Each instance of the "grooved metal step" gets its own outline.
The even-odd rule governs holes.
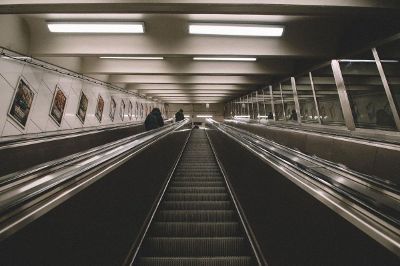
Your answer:
[[[192,179],[191,181],[174,181],[170,183],[171,186],[178,187],[224,187],[224,183],[221,181],[205,181]]]
[[[174,257],[143,257],[139,259],[139,264],[145,266],[196,266],[251,266],[255,265],[253,260],[250,256],[235,257],[229,257],[204,257],[196,258]]]
[[[230,199],[228,194],[224,193],[169,193],[165,195],[165,200],[168,201],[225,201]]]
[[[161,208],[165,210],[228,210],[232,208],[231,203],[230,201],[165,201],[161,204]]]
[[[236,213],[232,210],[173,210],[160,210],[156,217],[156,221],[182,222],[226,222],[237,221]]]
[[[255,265],[255,261],[248,242],[226,186],[225,182],[207,139],[204,130],[194,130],[189,140],[167,189],[141,246],[134,265],[140,265],[159,266],[163,265],[192,266],[246,266]]]
[[[241,234],[240,227],[238,222],[222,222],[196,223],[174,222],[157,222],[153,224],[152,231],[150,232],[151,236],[159,236],[184,237],[227,237],[240,236]]]
[[[175,193],[219,193],[224,192],[227,190],[223,187],[170,187],[168,190],[168,192]]]
[[[185,238],[171,237],[148,237],[144,244],[143,255],[146,256],[157,254],[157,256],[169,256],[173,257],[178,256],[188,257],[215,256],[233,256],[248,255],[248,247],[247,247],[243,237],[205,237],[195,238],[189,237]]]

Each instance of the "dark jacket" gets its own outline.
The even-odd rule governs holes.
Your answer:
[[[152,112],[147,115],[147,116],[144,123],[146,131],[158,128],[159,126],[159,124],[157,116],[155,113]]]
[[[184,120],[184,116],[183,112],[178,111],[175,115],[175,120],[176,122]]]

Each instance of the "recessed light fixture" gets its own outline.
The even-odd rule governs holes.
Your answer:
[[[50,32],[63,33],[144,33],[144,22],[47,22],[48,27]]]
[[[110,59],[127,60],[162,60],[165,58],[163,57],[132,57],[126,56],[128,57],[118,56],[103,56],[99,58],[102,59]]]
[[[193,60],[200,61],[255,61],[258,59],[254,57],[194,57]]]
[[[341,62],[358,63],[375,63],[375,60],[370,60],[354,59],[341,59],[337,61]],[[400,61],[396,60],[380,60],[380,62],[385,63],[397,63]]]
[[[284,26],[272,25],[266,25],[244,24],[223,24],[201,23],[194,23],[189,25],[189,33],[192,34],[215,35],[238,36],[244,36],[267,37],[281,37],[284,30]]]

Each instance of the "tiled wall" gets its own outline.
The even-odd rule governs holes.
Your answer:
[[[60,131],[98,126],[105,126],[115,124],[124,124],[138,122],[142,122],[146,115],[145,110],[143,117],[135,116],[136,102],[144,106],[153,107],[162,107],[161,104],[148,101],[130,94],[108,88],[107,87],[55,72],[46,70],[21,61],[4,58],[0,58],[0,137],[12,136],[33,133],[38,133],[54,131]],[[26,81],[35,94],[31,110],[30,110],[27,122],[24,128],[13,120],[8,113],[19,81],[21,77]],[[49,115],[54,93],[57,85],[63,91],[67,98],[66,105],[60,126]],[[85,120],[83,124],[76,115],[78,107],[81,91],[84,92],[88,99],[88,107]],[[104,108],[101,123],[94,117],[99,93],[104,101]],[[115,100],[117,105],[115,115],[113,122],[109,116],[111,95]],[[122,99],[125,103],[125,113],[123,121],[120,117],[119,112]],[[128,113],[129,99],[133,105],[133,114],[132,119],[129,119]]]

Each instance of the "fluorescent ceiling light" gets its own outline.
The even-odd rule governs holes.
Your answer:
[[[197,115],[197,118],[211,118],[214,116],[210,115]]]
[[[50,32],[63,33],[144,33],[144,23],[140,22],[47,22],[48,27]]]
[[[343,62],[356,63],[375,63],[375,60],[369,60],[353,59],[340,59],[339,62]],[[397,63],[400,61],[396,60],[380,60],[380,62],[385,63]]]
[[[163,57],[132,57],[126,56],[128,57],[118,56],[104,56],[99,58],[104,59],[110,59],[127,60],[162,60],[165,58]]]
[[[235,118],[250,118],[250,115],[237,115],[235,116],[233,117]]]
[[[255,61],[258,60],[254,57],[247,57],[249,58],[241,57],[194,57],[193,60],[204,61]]]
[[[248,36],[271,37],[281,37],[284,30],[284,26],[266,25],[236,24],[208,24],[210,23],[199,24],[189,24],[189,33],[192,34],[218,35],[235,36]]]

